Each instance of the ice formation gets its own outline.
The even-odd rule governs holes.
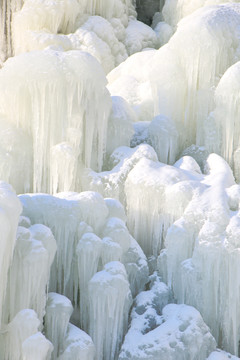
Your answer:
[[[145,292],[141,292],[136,298],[131,314],[131,326],[126,336],[120,352],[119,359],[123,360],[132,359],[136,360],[151,359],[156,360],[160,358],[165,360],[176,359],[199,359],[205,360],[208,355],[215,349],[216,343],[208,328],[203,321],[199,312],[194,308],[184,305],[168,304],[171,300],[170,291],[166,285],[157,279],[151,284],[151,289]]]
[[[29,173],[28,164],[26,162],[26,173],[30,176],[19,186],[22,192],[31,190],[38,191],[47,191],[72,190],[77,188],[77,177],[81,167],[81,162],[96,169],[101,170],[106,140],[106,133],[108,117],[111,105],[110,97],[105,88],[106,81],[102,69],[96,60],[88,54],[78,51],[64,53],[50,50],[42,52],[33,52],[9,59],[0,73],[0,84],[1,102],[0,107],[1,115],[6,116],[9,121],[13,123],[14,127],[23,129],[25,133],[29,134],[30,147],[33,155],[32,160],[32,172]],[[6,152],[1,162],[8,162],[8,156]],[[14,99],[15,106],[9,108],[8,104]],[[62,172],[62,168],[66,163],[70,164],[66,168],[66,172]],[[90,105],[95,93],[95,106]],[[89,141],[83,140],[86,135]],[[39,151],[40,147],[44,151]],[[2,173],[2,177],[7,176]]]
[[[132,303],[132,298],[126,272],[124,266],[119,262],[110,262],[104,266],[104,270],[95,274],[89,283],[90,328],[89,330],[96,348],[97,360],[103,360],[117,359],[118,352],[125,333],[127,329],[128,319],[128,312]]]
[[[0,360],[102,360],[153,359],[214,360],[236,359],[240,354],[240,270],[239,266],[240,192],[240,168],[239,117],[240,43],[239,39],[240,17],[240,1],[206,0],[1,0],[0,9],[0,178],[12,185],[19,197],[10,186],[0,181],[0,222],[1,226],[0,279]]]

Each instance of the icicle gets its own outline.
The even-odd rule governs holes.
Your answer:
[[[96,170],[101,170],[106,144],[107,125],[111,104],[111,99],[105,87],[106,81],[102,68],[96,60],[88,54],[78,51],[60,52],[48,51],[28,53],[9,59],[0,73],[0,112],[18,128],[22,128],[29,136],[30,142],[28,146],[32,147],[33,154],[32,173],[32,183],[29,188],[34,191],[45,191],[76,190],[78,183],[76,177],[83,164],[88,167],[92,166]],[[66,141],[71,150],[69,155],[73,158],[70,169],[65,166],[59,167],[67,156],[66,146],[59,149],[61,143]],[[23,179],[17,187],[24,190],[26,186]],[[54,160],[52,165],[50,161],[51,153]],[[18,173],[13,174],[21,180],[22,176],[18,177]],[[9,105],[14,100],[15,107]]]
[[[99,259],[101,254],[102,248],[102,244],[101,239],[92,233],[85,233],[82,237],[78,243],[76,250],[78,263],[78,273],[80,296],[80,323],[82,328],[86,331],[88,331],[89,323],[89,311],[88,288],[88,283],[89,281],[97,271],[98,267]]]
[[[95,274],[89,283],[90,326],[90,334],[96,347],[97,360],[110,360],[117,359],[120,346],[127,328],[128,318],[128,312],[132,303],[132,299],[127,278],[127,275],[124,266],[118,262],[112,262],[105,265],[104,270]]]
[[[65,339],[70,318],[73,311],[73,308],[70,300],[64,296],[56,293],[49,293],[47,302],[46,307],[46,313],[44,323],[44,328],[46,336],[51,342],[54,346],[54,350],[52,355],[52,359],[56,359],[60,354],[63,350],[63,344]]]
[[[9,271],[9,275],[7,295],[4,310],[5,322],[12,320],[18,311],[27,308],[31,308],[36,311],[41,322],[42,322],[45,310],[46,298],[46,288],[49,281],[50,269],[56,250],[56,242],[50,230],[42,225],[37,225],[28,229],[21,227],[18,228],[16,247],[15,248],[12,264]]]

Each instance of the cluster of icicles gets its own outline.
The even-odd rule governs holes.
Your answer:
[[[0,360],[177,360],[203,360],[236,360],[239,355],[240,331],[240,180],[240,39],[240,1],[204,0],[149,0],[3,0],[0,5],[0,277]],[[140,15],[151,27],[138,20],[136,8]]]

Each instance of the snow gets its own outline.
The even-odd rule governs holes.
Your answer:
[[[141,293],[136,297],[131,314],[131,324],[121,349],[119,359],[123,360],[128,359],[164,359],[168,360],[177,358],[180,359],[200,359],[205,360],[209,353],[215,349],[216,343],[202,319],[200,313],[194,308],[184,305],[168,304],[171,299],[171,293],[167,286],[156,277],[152,282],[150,290]]]

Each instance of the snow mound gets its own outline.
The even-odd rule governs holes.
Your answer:
[[[121,349],[119,359],[123,360],[132,359],[149,359],[156,360],[160,358],[165,360],[176,359],[176,353],[178,359],[200,359],[205,360],[209,353],[215,349],[216,343],[202,319],[200,313],[194,308],[189,306],[172,304],[166,305],[171,298],[170,291],[167,286],[156,278],[152,285],[150,290],[141,293],[136,297],[133,309],[131,313],[131,324]]]

